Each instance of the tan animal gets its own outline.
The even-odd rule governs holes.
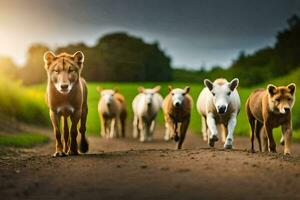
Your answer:
[[[50,110],[50,116],[53,127],[56,140],[56,151],[53,156],[56,157],[68,155],[78,155],[77,138],[78,131],[77,126],[80,120],[80,127],[79,131],[81,134],[80,151],[85,154],[88,150],[88,143],[85,135],[86,127],[86,120],[88,111],[87,100],[87,89],[85,80],[81,77],[81,73],[83,66],[84,58],[84,54],[79,51],[72,55],[65,53],[60,54],[56,56],[53,52],[48,51],[44,55],[45,68],[48,76],[48,81],[46,95],[46,101]],[[60,121],[63,116],[63,129],[64,145],[62,144],[60,126]],[[67,117],[70,117],[72,123],[71,130],[69,130]],[[71,133],[69,137],[69,132]]]
[[[109,138],[119,137],[119,134],[120,124],[121,126],[122,137],[125,137],[125,128],[127,113],[126,105],[124,96],[119,93],[116,89],[114,90],[106,89],[104,90],[98,87],[97,89],[98,91],[101,95],[101,97],[98,104],[98,109],[101,127],[101,133],[102,137]]]
[[[277,87],[271,84],[267,86],[267,90],[263,89],[259,89],[254,91],[249,97],[246,103],[246,110],[252,132],[251,133],[251,149],[254,153],[254,135],[256,135],[259,145],[259,150],[262,151],[260,133],[263,129],[264,151],[276,152],[276,145],[272,133],[272,129],[276,127],[281,126],[282,132],[281,144],[284,145],[284,154],[290,154],[291,150],[292,128],[291,111],[295,101],[295,96],[296,86],[293,82],[287,86],[281,86]]]
[[[179,141],[177,147],[177,149],[181,149],[183,144],[188,127],[189,126],[193,101],[190,95],[188,94],[190,90],[190,87],[186,87],[183,89],[178,88],[174,89],[170,86],[169,87],[169,93],[165,98],[163,102],[163,109],[166,129],[165,138],[167,140],[173,137],[176,142]],[[177,129],[179,124],[180,124],[180,133],[178,137],[178,134]]]

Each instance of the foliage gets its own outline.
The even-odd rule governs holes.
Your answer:
[[[83,51],[85,55],[85,59],[83,75],[88,81],[125,81],[129,82],[148,81],[167,81],[171,80],[171,73],[170,60],[160,48],[158,43],[149,44],[145,43],[142,39],[131,36],[124,33],[111,33],[100,38],[95,46],[89,47],[83,43],[73,44],[63,47],[58,47],[55,52],[58,54],[62,52],[66,52],[72,54],[79,50]],[[27,61],[24,67],[21,68],[19,74],[19,78],[23,80],[24,84],[32,84],[45,82],[46,78],[46,74],[44,68],[43,55],[49,48],[40,44],[35,44],[29,48]]]
[[[21,148],[29,148],[35,146],[39,144],[48,142],[49,140],[50,139],[46,136],[38,134],[32,133],[19,133],[21,134],[8,135],[0,134],[0,146],[18,147]]]
[[[39,125],[45,125],[49,124],[48,119],[48,112],[46,111],[46,107],[44,99],[44,92],[39,92],[24,88],[20,83],[11,80],[5,77],[5,75],[0,73],[0,111],[1,115],[5,116],[9,119],[14,119],[22,122],[31,123]]]

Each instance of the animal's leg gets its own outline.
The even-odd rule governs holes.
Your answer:
[[[165,134],[164,139],[165,141],[169,141],[171,137],[169,125],[168,123],[165,123]]]
[[[177,147],[177,149],[181,149],[182,147],[182,145],[184,141],[189,124],[190,120],[190,119],[183,121],[180,127],[180,134],[179,141]]]
[[[148,140],[148,141],[152,141],[153,139],[154,130],[156,125],[156,121],[154,120],[152,120],[150,127],[149,135]]]
[[[112,118],[110,124],[110,133],[109,138],[114,138],[115,134],[115,130],[116,118]]]
[[[54,157],[58,157],[65,156],[65,154],[63,152],[63,145],[61,139],[61,135],[59,125],[60,127],[60,116],[51,111],[50,112],[50,117],[54,131],[54,133],[56,141],[56,151],[53,155]]]
[[[148,118],[146,121],[145,119],[145,128],[144,126],[145,132],[145,140],[147,140],[148,142],[150,135],[151,122]]]
[[[139,137],[139,126],[138,128],[139,124],[139,121],[137,116],[134,116],[133,123],[133,138],[135,138],[135,139]]]
[[[206,119],[203,115],[201,118],[202,126],[202,132],[203,140],[206,142],[208,139],[207,130],[207,126]]]
[[[69,141],[70,143],[69,138],[69,132],[68,121],[67,117],[63,117],[64,121],[63,122],[63,126],[64,134],[63,132],[64,140],[64,146],[63,150],[64,148],[64,153],[67,153],[69,148]]]
[[[254,154],[255,151],[254,146],[255,130],[255,118],[251,117],[250,119],[248,116],[248,120],[251,128],[250,143],[251,141],[251,150]]]
[[[222,141],[224,143],[225,143],[227,135],[227,129],[224,124],[219,124],[218,126],[217,124],[218,133],[221,133]]]
[[[117,138],[120,137],[120,120],[118,116],[115,118],[115,135]]]
[[[77,111],[71,115],[71,123],[72,121],[71,129],[70,146],[68,153],[68,155],[78,155],[78,151],[77,138],[78,132],[77,128],[78,124],[79,121],[81,116],[81,112]]]
[[[291,154],[291,149],[290,151],[291,146],[292,134],[292,127],[291,122],[289,122],[287,123],[282,125],[282,133],[284,137],[284,154],[287,155]]]
[[[226,138],[226,143],[225,141],[224,148],[227,149],[232,149],[233,143],[233,135],[237,120],[236,119],[236,114],[232,114],[228,122],[227,131],[228,129],[228,134]]]
[[[80,148],[79,148],[81,153],[86,153],[88,151],[89,147],[87,139],[85,134],[86,132],[86,125],[88,110],[88,108],[86,104],[84,104],[82,108],[81,118],[80,121],[80,125],[79,132],[81,133]]]
[[[106,137],[106,133],[105,120],[102,114],[99,114],[101,132],[100,134],[104,139]]]
[[[210,131],[209,144],[212,148],[213,147],[215,142],[218,141],[217,133],[218,134],[216,123],[214,117],[212,113],[209,113],[207,116],[207,124]]]
[[[263,124],[257,120],[256,123],[255,132],[259,147],[259,151],[262,152],[261,136],[261,129],[262,131]]]
[[[105,132],[105,138],[108,139],[109,139],[110,135],[110,129],[111,119],[107,118],[104,118],[104,122]]]
[[[140,137],[140,141],[143,142],[146,140],[146,132],[145,128],[146,130],[145,125],[146,127],[145,121],[141,116],[139,119],[139,123]]]
[[[270,152],[274,152],[275,154],[276,150],[276,144],[273,137],[272,129],[270,128],[269,127],[267,124],[264,124],[264,128],[266,133],[267,133],[268,140],[268,144]]]
[[[263,140],[263,152],[268,152],[268,138],[266,133],[264,127],[261,129],[261,133]]]

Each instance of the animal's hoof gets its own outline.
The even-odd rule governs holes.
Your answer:
[[[145,142],[145,138],[140,138],[140,142]]]
[[[53,157],[63,157],[67,155],[63,152],[55,152],[53,155]]]
[[[69,151],[68,154],[68,156],[74,156],[78,155],[78,151]]]
[[[148,137],[147,140],[149,142],[150,142],[154,139],[152,137]]]
[[[210,147],[214,147],[214,143],[218,141],[218,137],[215,135],[213,135],[212,138],[209,139],[209,145]]]
[[[179,136],[177,135],[174,136],[174,141],[177,142],[179,141]]]
[[[255,153],[255,150],[254,149],[250,149],[249,152],[251,153]]]
[[[286,156],[291,156],[291,152],[289,151],[285,151],[284,154]]]
[[[227,149],[232,149],[232,145],[233,147],[232,143],[232,139],[228,138],[230,139],[227,139],[224,145],[224,148]]]

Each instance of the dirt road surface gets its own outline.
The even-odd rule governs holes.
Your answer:
[[[200,136],[189,133],[184,144],[184,150],[174,150],[175,144],[171,142],[166,143],[162,138],[162,133],[157,133],[154,141],[150,143],[141,143],[132,139],[120,139],[108,140],[95,136],[89,137],[90,151],[87,155],[58,158],[51,158],[54,148],[54,142],[28,150],[20,150],[8,149],[9,153],[0,156],[0,198],[4,200],[15,199],[82,199],[86,200],[91,199],[184,199],[287,199],[300,199],[300,144],[293,144],[294,155],[290,157],[282,156],[282,147],[278,148],[278,154],[264,153],[251,153],[247,151],[249,144],[248,138],[236,138],[234,142],[234,150],[223,150],[220,143],[213,149],[207,147]]]

